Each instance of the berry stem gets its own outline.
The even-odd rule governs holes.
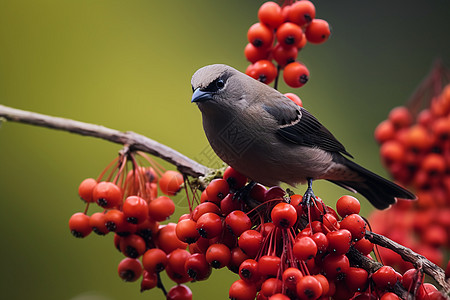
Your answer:
[[[165,297],[167,296],[167,292],[161,279],[160,274],[159,272],[155,273],[157,274],[157,287],[162,290],[163,293]]]
[[[279,64],[277,64],[277,74],[274,81],[274,89],[277,90],[278,88],[279,75],[281,70],[281,68]]]
[[[96,181],[99,182],[100,182],[106,173],[113,165],[114,164],[118,161],[119,157],[117,157],[113,159],[101,173],[98,177]]]
[[[149,162],[149,163],[158,174],[161,177],[166,170],[163,166],[158,163],[145,153],[141,151],[136,152],[142,157]]]

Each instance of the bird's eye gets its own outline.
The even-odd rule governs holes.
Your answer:
[[[221,79],[220,79],[216,81],[216,87],[219,89],[223,88],[225,84],[223,80]]]

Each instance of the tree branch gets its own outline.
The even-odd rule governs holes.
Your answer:
[[[442,288],[444,293],[448,295],[450,292],[450,283],[446,281],[445,272],[438,266],[430,261],[425,257],[415,252],[410,249],[395,242],[386,237],[373,232],[367,231],[365,237],[367,239],[373,243],[385,248],[392,250],[400,255],[402,259],[413,264],[415,268],[421,270],[433,278]]]
[[[64,118],[50,116],[0,105],[0,116],[7,120],[60,130],[67,131],[81,135],[95,137],[119,144],[128,145],[130,149],[143,151],[160,158],[176,166],[178,170],[182,173],[196,178],[204,176],[210,172],[209,168],[191,159],[171,148],[146,137],[131,131],[123,132],[98,125],[86,123]]]
[[[363,255],[357,250],[351,247],[347,254],[346,254],[352,264],[356,265],[361,268],[362,268],[372,274],[384,265],[367,257]],[[408,292],[398,281],[392,288],[392,291],[402,299],[412,299],[413,295]]]

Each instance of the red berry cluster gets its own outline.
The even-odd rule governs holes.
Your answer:
[[[328,24],[325,20],[315,18],[316,14],[316,10],[314,4],[307,0],[299,1],[288,1],[281,7],[275,2],[266,2],[259,8],[258,15],[259,22],[252,25],[248,30],[247,37],[249,42],[245,48],[244,53],[247,59],[252,64],[246,69],[246,74],[267,84],[271,83],[278,77],[280,69],[283,69],[283,78],[287,85],[291,87],[296,88],[303,86],[309,79],[309,71],[305,65],[297,60],[298,52],[308,43],[319,44],[325,42],[330,35],[330,28]],[[271,61],[275,61],[278,67]]]
[[[374,212],[370,219],[376,231],[425,256],[433,262],[442,266],[444,257],[450,248],[450,85],[446,85],[440,93],[435,93],[425,104],[424,108],[414,116],[414,110],[411,105],[398,107],[392,109],[387,120],[380,123],[375,131],[375,138],[381,144],[380,151],[382,161],[394,179],[400,183],[413,189],[418,197],[418,201],[400,201],[389,210]],[[385,262],[392,265],[397,264],[403,270],[411,266],[404,263],[399,256],[388,250],[385,256]],[[442,83],[436,81],[435,70],[432,76],[425,80],[418,91],[433,90]]]
[[[175,204],[168,196],[174,196],[181,188],[184,181],[182,175],[175,171],[165,171],[144,153],[131,153],[119,155],[100,175],[98,179],[88,178],[82,181],[78,191],[81,199],[87,203],[85,211],[76,213],[69,218],[69,227],[73,235],[80,238],[85,237],[93,231],[99,235],[114,233],[114,246],[126,257],[118,264],[118,274],[125,281],[132,282],[141,278],[141,292],[158,286],[163,289],[159,272],[165,269],[174,282],[180,283],[178,265],[181,258],[179,252],[188,245],[176,239],[175,224],[162,225],[159,223],[166,220],[174,213]],[[168,299],[192,299],[192,293],[185,285],[176,285],[167,294]],[[91,203],[96,203],[102,210],[88,216],[87,211]],[[141,166],[138,161],[143,158],[153,166],[146,167]],[[158,185],[160,190],[165,196],[158,196]],[[128,171],[128,164],[131,163],[132,169]]]
[[[396,295],[390,292],[397,283],[402,281],[402,276],[391,267],[385,266],[372,273],[355,265],[347,256],[350,249],[355,249],[365,256],[369,256],[375,246],[365,238],[366,222],[359,214],[360,204],[356,198],[349,196],[343,196],[337,201],[336,211],[327,205],[319,198],[311,199],[309,204],[305,203],[300,195],[286,195],[285,191],[279,187],[266,188],[258,183],[244,193],[247,178],[228,166],[222,178],[214,179],[201,194],[200,203],[187,214],[180,217],[175,229],[176,235],[182,242],[189,244],[189,251],[179,249],[170,254],[179,258],[178,275],[179,282],[186,282],[191,280],[200,281],[208,279],[214,269],[227,268],[241,277],[231,285],[229,292],[230,299],[238,300],[255,299],[364,299],[372,297],[376,299],[399,299]],[[432,299],[424,297],[431,293],[416,292],[417,299]],[[432,289],[427,285],[423,285],[423,289]]]

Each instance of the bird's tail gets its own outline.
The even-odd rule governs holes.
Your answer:
[[[363,179],[362,181],[350,181],[328,180],[351,191],[360,193],[371,202],[372,205],[378,209],[385,209],[396,202],[396,198],[413,200],[417,198],[414,194],[402,187],[368,170],[344,157],[340,156],[340,160],[343,159],[342,163],[352,170],[358,173]]]

